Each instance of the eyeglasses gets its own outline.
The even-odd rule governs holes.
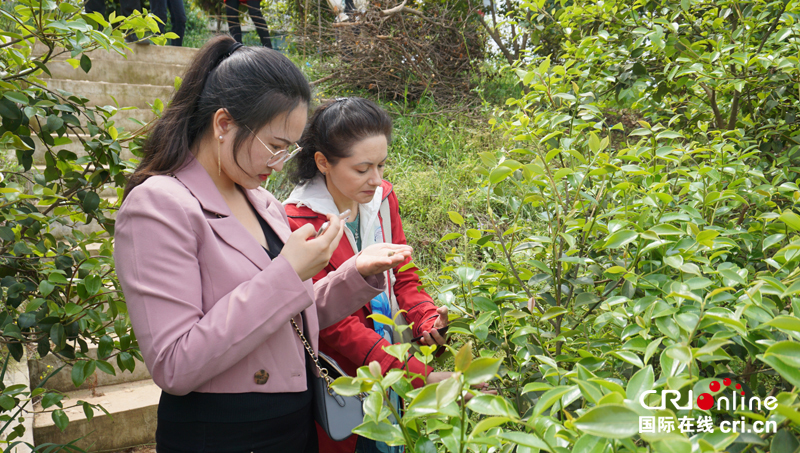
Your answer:
[[[291,159],[303,149],[297,143],[293,144],[282,150],[275,152],[252,131],[249,127],[245,125],[247,129],[273,156],[267,160],[267,166],[270,167],[288,162]]]

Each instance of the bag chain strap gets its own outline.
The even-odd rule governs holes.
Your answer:
[[[329,375],[329,371],[321,366],[317,357],[314,353],[313,349],[308,341],[299,328],[294,319],[291,319],[291,323],[296,331],[309,355],[310,355],[318,371],[320,377],[326,381],[327,387],[327,391],[332,395],[332,391],[331,387],[333,380]]]

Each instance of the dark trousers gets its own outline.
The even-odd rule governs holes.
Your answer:
[[[312,415],[312,403],[301,410],[288,415],[255,422],[233,423],[218,422],[214,423],[194,422],[170,422],[159,419],[156,432],[156,453],[240,453],[244,452],[261,453],[319,453],[317,434]]]
[[[272,48],[268,27],[262,15],[260,7],[260,0],[247,0],[246,5],[247,5],[249,14],[256,28],[257,33],[260,39],[262,46]],[[242,34],[239,19],[239,9],[240,0],[225,0],[226,10],[229,32],[234,39],[238,42],[242,43]]]
[[[121,8],[121,14],[126,17],[132,14],[134,10],[142,11],[140,0],[120,0]],[[85,8],[87,13],[98,12],[105,17],[106,15],[105,0],[85,0]]]
[[[167,12],[169,11],[172,32],[176,33],[179,37],[171,41],[171,45],[176,46],[182,46],[183,38],[185,33],[186,17],[183,0],[150,0],[151,9],[153,14],[157,16],[164,24],[159,23],[159,28],[162,35],[165,31],[165,25],[167,21]]]

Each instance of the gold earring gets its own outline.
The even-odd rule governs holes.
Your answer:
[[[223,136],[221,135],[219,136],[218,153],[218,175],[221,176],[221,145],[223,141]]]

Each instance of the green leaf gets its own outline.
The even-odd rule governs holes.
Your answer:
[[[472,361],[471,363],[464,372],[465,379],[470,385],[474,385],[486,382],[494,378],[501,364],[501,359],[497,358],[479,358]]]
[[[52,418],[56,426],[63,432],[64,432],[69,422],[68,416],[64,412],[62,409],[56,409],[52,414]]]
[[[641,360],[635,353],[628,351],[615,351],[610,353],[611,355],[616,357],[625,362],[643,369],[644,365]]]
[[[461,392],[461,383],[459,379],[452,377],[440,382],[436,389],[436,393],[437,407],[441,409],[454,402]]]
[[[790,210],[786,210],[779,216],[779,220],[783,221],[787,225],[792,229],[796,231],[800,229],[800,218],[797,214]]]
[[[361,436],[380,441],[392,445],[401,445],[403,442],[403,435],[399,425],[394,425],[386,421],[382,421],[381,423],[376,423],[373,421],[368,421],[354,428],[352,432]]]
[[[626,390],[627,399],[638,402],[641,395],[646,391],[652,390],[654,382],[654,372],[652,366],[648,365],[647,367],[643,368],[633,375],[629,381]]]
[[[47,297],[55,289],[55,285],[54,284],[47,280],[41,280],[39,286],[39,291],[43,297]]]
[[[66,396],[58,393],[46,393],[42,398],[41,402],[43,410],[54,405],[59,404],[61,400]]]
[[[704,230],[697,235],[696,240],[700,244],[710,248],[714,246],[714,239],[719,236],[719,232],[712,230]]]
[[[88,73],[92,67],[92,63],[89,57],[85,54],[84,53],[81,57],[80,62],[80,67],[85,71],[83,72]]]
[[[93,192],[87,192],[83,200],[82,204],[83,208],[86,213],[93,213],[98,207],[100,202],[100,198],[97,193]]]
[[[781,341],[770,346],[764,354],[765,357],[772,356],[776,357],[788,365],[800,369],[800,343],[793,341]]]
[[[109,357],[113,351],[114,343],[113,339],[108,335],[104,335],[100,338],[97,353],[98,359],[105,359]]]
[[[800,321],[797,317],[781,315],[763,324],[775,327],[782,330],[792,331],[796,332],[800,332]]]
[[[472,342],[467,342],[460,349],[455,356],[455,371],[462,371],[468,368],[472,362]]]
[[[497,436],[503,439],[514,443],[518,445],[541,450],[548,452],[552,452],[551,451],[547,444],[537,436],[533,434],[521,432],[505,432]]]
[[[463,226],[465,222],[462,216],[458,213],[454,211],[448,211],[448,215],[451,221],[457,225],[462,226]]]
[[[84,283],[86,291],[90,295],[96,295],[99,291],[102,285],[102,280],[100,276],[94,275],[90,275],[85,278]]]
[[[562,307],[551,307],[542,315],[541,320],[543,321],[551,319],[559,316],[564,314],[569,311]]]
[[[369,315],[366,317],[373,319],[373,321],[383,324],[393,326],[395,325],[395,322],[390,318],[382,314],[376,313],[374,313]]]
[[[769,365],[782,377],[796,387],[800,387],[800,371],[798,368],[788,365],[776,356],[772,355],[769,356],[765,355],[757,355],[758,359]]]
[[[692,443],[687,439],[676,434],[669,437],[669,440],[659,440],[652,443],[655,453],[692,453]]]
[[[489,429],[499,426],[513,420],[509,417],[487,417],[479,422],[472,430],[471,436],[475,436]]]
[[[437,396],[437,391],[438,384],[428,384],[419,392],[409,404],[404,418],[414,418],[422,416],[434,414],[438,411]]]
[[[402,343],[398,344],[395,344],[383,347],[384,352],[396,358],[401,362],[405,362],[407,357],[408,351],[411,347],[411,345],[407,343]]]
[[[507,178],[509,175],[513,173],[512,169],[502,165],[497,167],[490,173],[489,178],[489,182],[493,185],[497,184]]]
[[[551,389],[553,386],[545,382],[533,382],[526,384],[523,388],[522,394],[538,391],[543,391]]]
[[[110,375],[115,376],[116,376],[116,372],[114,367],[108,362],[103,360],[98,360],[94,363],[96,363],[96,367],[103,372]]]
[[[539,399],[532,414],[537,416],[542,414],[547,409],[557,402],[564,394],[574,389],[576,386],[559,386],[551,389],[544,393]]]
[[[442,237],[439,241],[439,243],[444,242],[449,240],[461,238],[463,236],[461,233],[453,232],[449,233]]]
[[[72,369],[71,378],[73,383],[76,388],[83,384],[87,376],[86,373],[87,361],[79,361],[73,365]]]
[[[362,392],[362,380],[358,378],[348,376],[344,376],[336,379],[330,387],[337,393],[344,396],[354,396]]]
[[[474,397],[467,403],[467,407],[471,410],[480,414],[492,416],[496,416],[507,417],[513,419],[518,419],[518,413],[513,404],[501,396],[495,395],[482,394]]]
[[[91,421],[94,415],[94,411],[91,405],[88,403],[84,401],[82,404],[83,409],[86,416],[87,421]]]
[[[66,338],[63,324],[57,323],[52,326],[50,333],[50,341],[57,347],[53,350],[56,352],[64,348],[66,344]]]
[[[670,357],[684,364],[689,364],[692,359],[692,355],[691,351],[688,347],[681,345],[673,345],[666,348],[665,353]]]
[[[638,433],[639,423],[639,418],[638,414],[625,406],[614,404],[609,404],[592,408],[574,422],[574,426],[583,432],[603,438],[622,439],[634,436]]]
[[[29,104],[30,101],[28,97],[23,93],[11,91],[3,93],[4,97],[14,102],[19,103],[25,105]]]
[[[0,395],[0,408],[4,409],[5,411],[9,411],[13,409],[16,405],[17,404],[16,400],[12,397],[8,395]]]
[[[606,248],[619,248],[633,241],[638,237],[638,233],[634,231],[630,230],[621,230],[612,234],[607,238],[606,242],[603,247]]]

